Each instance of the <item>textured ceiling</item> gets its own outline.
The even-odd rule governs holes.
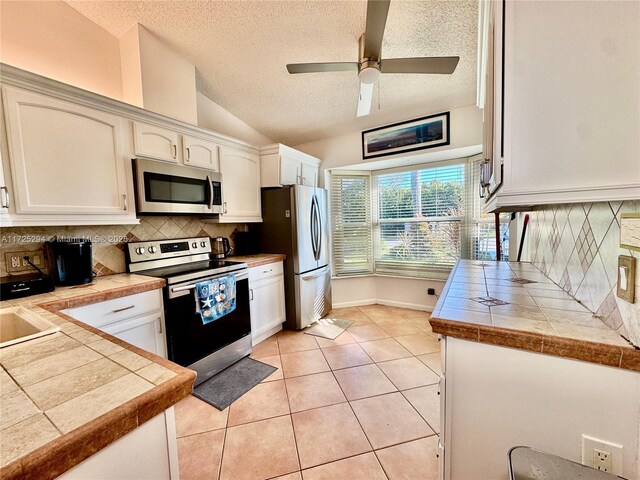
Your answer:
[[[334,61],[358,61],[357,42],[365,27],[366,1],[142,1],[68,0],[68,4],[118,38],[136,21],[173,47],[196,66],[198,90],[273,140],[294,145],[358,129],[363,129],[442,110],[474,103],[477,35],[477,0],[415,1],[392,0],[382,48],[382,58],[422,56],[459,55],[460,61],[454,75],[382,75],[374,99],[372,115],[359,119],[355,117],[359,87],[357,75],[352,72],[289,75],[284,66],[288,63]]]

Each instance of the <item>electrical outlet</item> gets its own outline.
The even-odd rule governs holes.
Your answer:
[[[11,273],[18,272],[33,272],[34,268],[22,257],[28,255],[32,263],[36,265],[38,268],[45,269],[44,254],[43,250],[31,250],[33,251],[9,252],[5,252],[5,260],[7,271]]]
[[[593,467],[598,470],[606,472],[612,472],[612,458],[611,453],[595,449],[593,451]]]
[[[596,469],[602,471],[612,473],[616,475],[622,475],[623,446],[591,437],[587,435],[582,435],[582,464]]]

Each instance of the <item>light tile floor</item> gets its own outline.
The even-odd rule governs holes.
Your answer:
[[[381,479],[429,480],[438,478],[438,461],[435,455],[439,425],[439,399],[437,392],[440,370],[439,344],[428,323],[429,313],[393,307],[373,305],[332,310],[333,317],[356,320],[347,331],[334,340],[310,336],[300,332],[282,331],[254,347],[252,357],[278,367],[277,371],[222,412],[192,396],[176,404],[176,415],[180,472],[182,480],[264,480],[268,479],[307,480],[325,479],[374,480]]]

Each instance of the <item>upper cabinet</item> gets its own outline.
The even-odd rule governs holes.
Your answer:
[[[216,171],[220,171],[218,144],[209,139],[180,133],[174,130],[144,123],[133,122],[134,142],[134,152],[136,156],[144,157]]]
[[[135,155],[153,158],[155,159],[168,161],[174,163],[178,163],[178,149],[179,135],[177,132],[164,128],[152,125],[136,122],[133,123],[134,139],[134,151]]]
[[[4,86],[2,90],[4,112],[3,153],[5,172],[11,171],[11,187],[7,182],[3,187],[3,204],[8,206],[9,216],[16,220],[13,224],[22,225],[71,224],[96,223],[135,223],[129,164],[126,158],[123,137],[123,121],[118,116],[30,91]]]
[[[636,40],[640,35],[640,25],[637,21],[640,10],[638,2],[591,3],[588,9],[578,2],[527,2],[483,0],[480,7],[480,30],[478,104],[485,109],[485,164],[483,169],[484,191],[487,211],[515,210],[542,204],[623,200],[640,197],[640,144],[637,139],[640,125],[640,46]]]
[[[261,176],[261,187],[279,187],[285,185],[291,185],[298,184],[312,186],[317,186],[319,166],[320,160],[310,155],[304,153],[282,144],[276,144],[260,148],[260,157],[262,173]]]
[[[220,170],[222,174],[223,204],[223,214],[214,220],[221,223],[261,222],[260,165],[259,155],[242,149],[226,147],[220,147]]]
[[[135,209],[132,159],[136,157],[148,158],[222,173],[222,190],[225,212],[208,221],[238,223],[261,221],[260,189],[261,185],[259,149],[244,142],[89,92],[0,63],[0,91],[3,110],[0,115],[0,226],[88,225],[110,225],[139,223]],[[315,178],[315,173],[300,169],[298,177],[308,179]]]
[[[220,171],[220,167],[218,145],[211,141],[183,134],[182,138],[184,163],[191,166],[204,168],[218,172]]]

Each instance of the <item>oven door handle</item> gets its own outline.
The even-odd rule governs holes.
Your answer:
[[[169,287],[170,293],[173,294],[179,294],[182,292],[186,292],[195,289],[197,281],[196,283],[192,283],[185,285],[175,286]],[[236,281],[243,280],[248,278],[248,272],[243,272],[236,275]],[[199,280],[199,282],[210,280],[217,278],[223,277],[229,274],[224,274],[216,276],[212,277],[209,277]]]

